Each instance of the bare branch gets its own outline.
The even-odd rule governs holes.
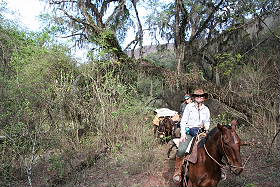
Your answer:
[[[116,7],[115,8],[113,12],[108,18],[105,24],[106,26],[110,26],[110,23],[114,23],[114,25],[118,25],[122,19],[121,16],[124,15],[125,10],[127,10],[125,3],[125,0],[120,0],[119,3],[120,4]]]
[[[103,26],[101,25],[103,25],[102,21],[99,25],[101,27],[98,27],[98,22],[97,24],[96,24],[93,19],[93,15],[92,17],[88,12],[88,7],[85,6],[87,5],[82,3],[78,6],[80,6],[80,9],[81,11],[88,23],[86,23],[87,25],[92,27],[94,30],[92,31],[96,34],[100,33],[101,32],[101,28],[103,28]],[[79,18],[74,18],[77,19]]]
[[[76,33],[74,34],[69,35],[65,36],[62,36],[62,38],[66,38],[78,36],[82,36],[86,38],[87,39],[89,38],[83,33]]]
[[[124,51],[127,51],[130,46],[134,44],[134,43],[138,41],[138,39],[136,39],[132,40],[125,48]]]
[[[95,26],[97,25],[93,23],[94,22],[88,23],[86,22],[81,20],[81,19],[75,17],[69,14],[64,10],[62,9],[58,9],[60,10],[69,18],[74,21],[83,25],[91,28],[98,33],[99,31],[100,33],[100,31],[99,27]]]
[[[217,6],[213,7],[212,11],[211,12],[207,18],[202,25],[202,26],[199,27],[199,28],[193,37],[191,37],[191,39],[189,41],[190,45],[193,41],[194,40],[200,35],[200,34],[207,26],[207,25],[213,17],[214,15],[214,13],[216,13],[218,9],[223,2],[223,0],[221,0],[218,4]]]
[[[100,14],[102,16],[104,16],[105,11],[106,12],[108,5],[112,2],[116,2],[119,0],[105,0],[102,5],[101,7]]]
[[[140,59],[142,59],[143,53],[143,30],[142,25],[140,20],[139,15],[136,4],[137,3],[136,0],[132,0],[132,2],[135,12],[138,24],[138,31],[139,37],[140,53]]]
[[[99,13],[98,9],[95,4],[93,4],[92,5],[91,0],[86,0],[85,5],[85,6],[88,10],[88,7],[95,15],[97,19],[96,18],[97,22],[97,25],[99,25],[103,27],[104,26],[103,23],[102,18],[102,14]],[[86,8],[85,11],[87,12]],[[82,9],[84,8],[82,7],[81,7]]]
[[[274,142],[276,138],[280,132],[280,128],[278,131],[274,136],[269,147],[268,155],[269,154],[271,153],[271,149]]]
[[[50,4],[58,4],[56,5],[67,3],[77,3],[77,1],[75,0],[70,0],[56,1],[52,0],[51,2],[50,0]]]

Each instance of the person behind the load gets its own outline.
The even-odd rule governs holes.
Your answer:
[[[182,115],[187,104],[191,103],[192,101],[191,95],[189,94],[185,94],[184,99],[185,100],[181,103],[180,108],[180,112],[179,110],[180,115]]]
[[[179,113],[179,117],[181,118],[185,109],[185,108],[187,105],[188,104],[192,102],[191,94],[185,94],[183,98],[184,98],[184,101],[181,103]],[[181,121],[180,119],[178,123],[176,123],[175,135],[176,137],[180,137],[180,121]]]
[[[190,142],[193,136],[196,136],[200,128],[204,128],[204,130],[208,131],[210,126],[210,112],[208,107],[204,105],[204,101],[208,96],[207,92],[206,94],[203,89],[196,89],[192,95],[194,102],[190,103],[185,107],[181,121],[181,134],[180,141],[178,149],[176,156],[175,168],[175,172],[173,178],[174,182],[178,183],[182,180],[181,178],[182,166],[184,162],[184,158],[188,145]]]

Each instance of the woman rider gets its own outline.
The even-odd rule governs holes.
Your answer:
[[[204,127],[203,128],[207,131],[209,130],[210,122],[210,112],[207,106],[204,105],[204,101],[208,96],[207,92],[206,94],[203,89],[196,89],[192,95],[193,99],[194,97],[194,102],[191,103],[187,105],[183,113],[183,115],[181,121],[181,136],[179,145],[176,157],[175,170],[175,172],[173,178],[174,182],[178,183],[182,180],[181,179],[182,166],[184,162],[184,158],[187,147],[191,140],[191,138],[197,134],[200,128]]]

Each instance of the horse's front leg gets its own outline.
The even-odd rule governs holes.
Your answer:
[[[189,176],[191,177],[189,178],[193,180],[193,182],[190,180],[189,179],[190,183],[192,183],[192,187],[217,187],[217,185],[218,181],[208,176],[208,174],[201,171],[195,171],[197,172],[192,171],[191,173],[194,175]],[[198,175],[198,173],[199,173],[201,174]],[[194,174],[195,172],[196,174]]]
[[[206,179],[208,180],[204,180],[204,181],[200,183],[198,187],[217,187],[217,183],[218,183],[216,180],[212,179]]]
[[[157,137],[157,134],[158,126],[154,125],[154,137]]]
[[[187,185],[187,187],[194,187],[193,184],[189,178]]]
[[[172,150],[176,145],[171,139],[170,143],[171,141],[171,145],[170,148],[169,148],[167,153],[167,157],[170,158],[170,154]]]

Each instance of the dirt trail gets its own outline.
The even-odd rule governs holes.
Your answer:
[[[92,187],[94,186],[103,187],[115,186],[124,187],[174,187],[177,185],[172,182],[172,176],[174,171],[175,159],[168,159],[166,155],[168,149],[168,145],[159,145],[158,150],[160,155],[159,159],[163,159],[163,167],[159,168],[155,168],[153,171],[149,171],[135,174],[130,174],[127,172],[130,166],[122,166],[109,168],[107,167],[98,167],[103,164],[98,162],[94,169],[89,170],[82,174],[85,178],[78,180],[75,186]],[[264,157],[262,149],[246,147],[247,148],[242,148],[243,161],[251,155],[250,159],[246,166],[246,168],[240,176],[236,176],[232,174],[228,171],[227,174],[228,177],[226,181],[223,181],[219,183],[218,187],[245,187],[249,186],[256,187],[280,187],[280,177],[279,170],[280,168],[279,159],[269,159]]]
[[[114,186],[121,187],[174,187],[177,185],[172,182],[172,176],[174,171],[175,159],[167,159],[167,154],[168,145],[159,145],[157,152],[159,154],[158,159],[162,159],[163,163],[162,162],[163,167],[159,168],[151,168],[150,171],[145,171],[140,173],[132,174],[131,167],[135,167],[126,164],[122,164],[118,165],[110,159],[99,160],[94,167],[86,170],[79,173],[79,175],[72,186],[79,187],[110,187]]]
[[[100,159],[90,167],[74,173],[61,183],[53,185],[51,186],[68,187],[177,187],[176,183],[173,183],[172,178],[174,171],[175,162],[174,155],[175,151],[171,153],[171,159],[167,159],[167,151],[170,145],[166,144],[164,145],[160,145],[154,149],[151,155],[156,154],[153,160],[149,162],[142,162],[141,157],[139,157],[129,160],[124,156],[121,162],[116,161],[118,158],[107,157],[103,157]],[[241,154],[244,161],[250,156],[250,159],[240,176],[236,176],[227,171],[227,180],[220,182],[218,187],[280,187],[280,164],[279,157],[268,157],[263,153],[263,147],[243,147],[241,150]],[[43,187],[47,187],[47,173],[37,172],[43,175],[37,178],[37,182],[32,186]],[[149,159],[150,155],[145,154]],[[28,185],[21,185],[25,187]]]

